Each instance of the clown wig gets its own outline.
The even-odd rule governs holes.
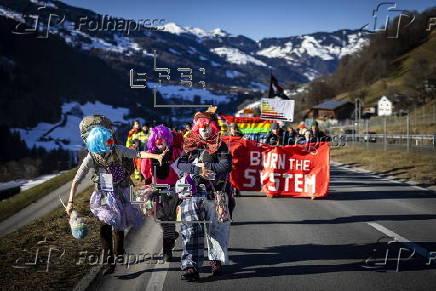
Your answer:
[[[199,128],[204,128],[207,123],[212,131],[212,135],[214,136],[217,135],[220,130],[216,123],[208,118],[204,117],[200,117],[195,119],[192,131],[193,132],[198,135],[199,133]]]
[[[109,129],[102,127],[95,127],[90,130],[90,131],[88,136],[86,140],[86,144],[89,151],[93,153],[102,154],[107,152],[111,150],[111,147],[114,143],[113,137],[111,132]]]
[[[148,150],[152,152],[157,152],[156,141],[158,141],[158,139],[164,139],[168,147],[171,147],[173,144],[173,135],[169,128],[161,125],[160,126],[154,127],[151,131],[151,135],[147,143]]]

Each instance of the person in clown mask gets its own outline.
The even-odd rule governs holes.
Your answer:
[[[221,141],[219,134],[219,127],[214,109],[195,114],[192,131],[185,137],[182,156],[176,161],[176,165],[179,170],[192,178],[196,192],[191,198],[182,200],[181,209],[181,221],[212,221],[206,226],[208,253],[212,274],[216,276],[222,274],[222,265],[228,263],[228,253],[230,226],[230,221],[219,221],[215,205],[214,196],[215,190],[225,192],[229,199],[229,208],[234,208],[234,203],[230,183],[226,183],[232,167],[232,158],[225,143]],[[199,278],[199,269],[203,263],[204,241],[204,234],[203,223],[181,223],[181,233],[183,248],[181,259],[182,279],[196,282]]]
[[[100,237],[106,269],[105,274],[111,274],[114,270],[117,257],[124,254],[124,231],[129,227],[137,227],[142,225],[143,219],[141,212],[130,203],[130,189],[131,181],[122,164],[122,158],[125,157],[130,159],[137,158],[152,158],[161,162],[166,152],[159,155],[143,151],[141,152],[119,145],[115,145],[115,143],[112,131],[107,128],[100,126],[96,126],[91,129],[86,139],[86,146],[89,152],[81,164],[72,182],[70,194],[66,211],[69,216],[74,208],[74,197],[77,191],[77,187],[92,167],[95,171],[92,180],[95,184],[95,189],[90,198],[90,210],[100,221]]]
[[[181,155],[181,150],[175,147],[174,146],[174,136],[170,129],[161,125],[152,129],[150,137],[147,144],[148,152],[155,154],[161,154],[166,151],[161,164],[155,159],[142,159],[141,171],[146,183],[162,184],[169,185],[173,195],[170,202],[167,206],[172,208],[168,211],[172,213],[171,217],[166,218],[169,220],[176,220],[176,210],[178,199],[174,192],[174,187],[178,179],[178,175],[173,167],[175,160]],[[172,250],[175,245],[175,241],[179,234],[175,230],[175,224],[162,223],[163,239],[162,243],[163,247],[163,256],[165,261],[172,261]]]

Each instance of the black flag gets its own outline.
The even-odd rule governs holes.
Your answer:
[[[277,79],[272,75],[271,74],[270,87],[268,97],[268,98],[272,98],[276,96],[277,96],[283,99],[289,99],[284,93],[284,89],[280,86]]]

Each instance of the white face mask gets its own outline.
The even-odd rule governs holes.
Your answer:
[[[212,132],[210,127],[209,126],[204,128],[199,128],[199,134],[201,137],[201,138],[205,140],[209,138],[210,137]]]

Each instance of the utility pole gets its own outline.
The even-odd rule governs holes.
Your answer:
[[[409,111],[407,114],[406,122],[406,126],[407,132],[406,131],[407,137],[407,152],[410,152],[410,120]]]
[[[370,119],[366,119],[366,138],[367,136],[366,143],[367,150],[369,147],[370,137],[369,132],[369,128],[368,130],[369,124],[368,126],[369,120]]]
[[[434,123],[436,123],[436,117],[435,104],[433,104],[432,108],[433,122]]]
[[[384,118],[384,151],[387,151],[387,119],[385,115]]]

